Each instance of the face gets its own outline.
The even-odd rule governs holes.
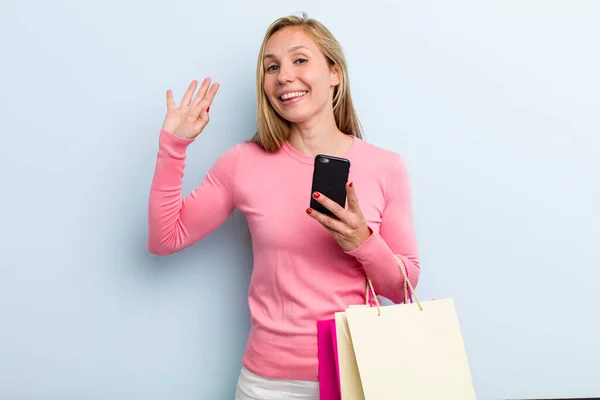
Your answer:
[[[330,66],[326,58],[310,37],[305,33],[303,29],[294,27],[281,30],[270,37],[265,47],[264,70],[264,91],[274,109],[282,118],[295,123],[305,122],[324,112],[332,112],[332,100],[335,86],[339,84],[339,74],[337,69]]]

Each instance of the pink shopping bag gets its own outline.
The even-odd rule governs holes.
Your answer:
[[[341,400],[341,389],[339,365],[337,336],[335,319],[330,319],[326,320],[321,320],[317,321],[318,357],[318,368],[319,382],[320,400]],[[370,306],[374,306],[374,300],[369,291],[369,287],[367,284],[365,294],[365,302]]]
[[[318,364],[319,384],[320,400],[341,400],[338,363],[337,344],[336,335],[335,318],[328,320],[321,320],[317,322],[318,334]]]

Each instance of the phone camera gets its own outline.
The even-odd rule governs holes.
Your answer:
[[[329,163],[329,159],[325,158],[320,158],[320,162],[325,163]]]

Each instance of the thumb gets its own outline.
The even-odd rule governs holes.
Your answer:
[[[209,113],[210,109],[210,106],[207,106],[202,108],[199,116],[199,120],[201,121],[205,121],[205,125],[210,119]]]
[[[206,107],[201,110],[199,117],[194,124],[194,131],[201,133],[210,120],[209,111],[210,107],[208,106]]]
[[[204,120],[209,119],[208,116],[210,110],[210,106],[198,106],[194,108],[193,115],[196,119]]]

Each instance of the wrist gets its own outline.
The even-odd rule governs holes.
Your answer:
[[[181,159],[185,158],[187,148],[193,140],[184,139],[168,131],[161,129],[159,140],[160,151],[168,156],[176,158]]]
[[[360,235],[359,233],[358,238],[354,244],[353,249],[347,251],[353,251],[358,248],[364,243],[368,240],[373,233],[373,230],[367,225],[365,225],[364,229],[362,229]]]

